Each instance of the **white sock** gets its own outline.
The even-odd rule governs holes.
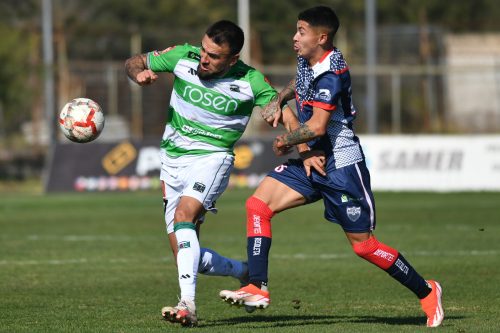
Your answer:
[[[181,300],[186,300],[194,302],[198,266],[200,255],[200,248],[194,224],[189,222],[181,222],[174,225],[174,229],[177,240],[178,249],[177,260],[179,284],[181,292]]]
[[[241,278],[245,274],[247,270],[246,266],[240,261],[224,257],[219,254],[211,249],[205,248],[201,248],[200,253],[200,260],[198,268],[198,272],[205,275],[218,276],[231,276],[235,278]]]

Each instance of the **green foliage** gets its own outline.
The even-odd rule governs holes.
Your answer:
[[[186,330],[160,320],[160,307],[177,303],[177,272],[171,255],[163,223],[160,193],[120,193],[108,194],[88,193],[52,195],[4,195],[0,197],[0,332],[169,332]],[[270,260],[270,285],[272,304],[268,309],[248,315],[243,309],[230,308],[217,297],[219,289],[237,288],[238,282],[230,278],[198,276],[197,303],[200,325],[196,332],[389,332],[429,332],[416,297],[379,269],[356,257],[338,225],[324,221],[322,202],[278,214],[273,220],[273,243]],[[438,332],[500,332],[499,268],[498,264],[500,225],[499,193],[376,193],[378,239],[398,249],[424,277],[437,279],[443,285],[443,304],[446,316]],[[227,256],[243,259],[246,255],[244,200],[252,192],[233,190],[225,193],[218,203],[219,213],[208,217],[202,228],[201,243]],[[298,310],[293,300],[301,300]]]
[[[21,122],[29,119],[30,111],[31,99],[33,95],[33,87],[29,87],[29,79],[30,75],[34,69],[30,61],[31,54],[33,51],[34,41],[34,36],[28,34],[22,30],[18,30],[0,23],[0,56],[0,102],[3,106],[5,122],[11,125],[6,131],[17,129]]]

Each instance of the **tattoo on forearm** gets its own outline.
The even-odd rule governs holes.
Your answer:
[[[142,58],[146,56],[144,55],[138,55],[128,59],[125,64],[125,66],[126,72],[129,78],[136,82],[136,75],[146,69],[146,67]]]
[[[287,101],[294,98],[295,94],[295,79],[292,79],[286,87],[281,91],[279,96],[281,101]]]
[[[278,98],[276,97],[263,108],[260,111],[262,118],[265,120],[270,117],[274,117],[274,116],[277,111],[278,104],[277,106]]]
[[[307,124],[301,124],[298,128],[294,130],[279,137],[282,144],[286,146],[290,146],[298,144],[307,142],[316,137],[315,133],[311,130]]]

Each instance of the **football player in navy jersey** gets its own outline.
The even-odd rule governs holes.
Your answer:
[[[247,215],[247,249],[250,284],[236,291],[222,290],[219,296],[231,304],[245,305],[248,311],[257,308],[266,308],[270,302],[270,294],[267,287],[268,277],[268,257],[271,244],[271,219],[276,213],[323,199],[324,205],[324,215],[327,220],[338,224],[342,227],[353,250],[357,255],[384,270],[392,277],[412,291],[420,300],[422,308],[427,317],[427,326],[435,327],[440,325],[444,317],[441,301],[442,288],[437,281],[423,279],[398,250],[379,241],[373,234],[375,227],[375,204],[370,185],[370,177],[360,143],[352,127],[357,113],[352,102],[351,79],[348,66],[341,52],[333,45],[333,38],[339,26],[339,21],[334,11],[328,7],[320,6],[303,11],[298,15],[297,30],[293,38],[294,49],[298,56],[296,77],[280,94],[278,103],[283,109],[277,107],[274,112],[282,112],[282,120],[290,125],[287,133],[279,136],[274,140],[273,149],[279,156],[287,153],[293,146],[297,146],[301,159],[291,160],[270,172],[246,203]],[[285,103],[295,98],[299,121],[291,121],[295,116]]]

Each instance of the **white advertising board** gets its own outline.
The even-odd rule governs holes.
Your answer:
[[[409,191],[500,191],[500,136],[496,135],[444,136],[422,135],[414,136],[408,135],[392,136],[359,136],[371,175],[372,190]]]

